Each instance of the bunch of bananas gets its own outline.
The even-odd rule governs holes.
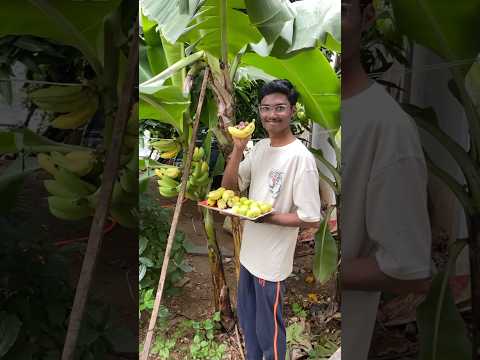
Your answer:
[[[192,165],[187,182],[187,186],[185,196],[192,201],[197,201],[204,197],[205,189],[209,182],[209,168],[208,164],[204,159],[205,154],[203,148],[196,147],[192,159]],[[177,196],[180,189],[180,180],[182,172],[178,167],[172,166],[165,166],[155,170],[155,174],[160,178],[158,181],[159,191],[162,196],[169,198]]]
[[[160,158],[166,159],[170,159],[175,158],[182,148],[181,144],[179,143],[177,139],[161,139],[151,143],[151,146],[155,149],[160,152]]]
[[[230,126],[229,125],[228,130],[232,137],[243,139],[247,138],[254,132],[255,128],[255,121],[253,118],[251,122],[242,122],[235,126]]]
[[[74,151],[64,154],[58,152],[44,153],[37,154],[37,159],[40,167],[54,177],[44,181],[44,185],[49,194],[48,201],[50,211],[54,216],[64,220],[78,220],[93,216],[98,203],[101,186],[101,170],[103,166],[92,151]],[[133,152],[123,166],[114,185],[111,203],[110,214],[112,218],[125,227],[135,227],[137,222],[135,217],[134,210],[137,205],[138,167],[138,153]]]
[[[181,170],[177,167],[174,166],[170,167],[163,167],[155,170],[155,174],[160,178],[157,182],[159,186],[159,191],[162,196],[168,198],[174,197],[178,195],[180,186],[180,183],[178,179],[181,175]]]
[[[51,86],[30,91],[28,95],[30,100],[41,109],[49,112],[60,113],[52,122],[50,126],[61,129],[76,129],[88,123],[97,111],[99,103],[98,97],[91,88],[84,86]]]
[[[51,196],[47,197],[50,211],[54,216],[64,220],[79,220],[93,215],[93,210],[90,205],[87,197],[95,192],[96,186],[80,178],[86,175],[93,169],[95,161],[95,157],[93,153],[86,151],[75,151],[64,155],[57,152],[53,152],[49,154],[40,153],[36,156],[40,167],[52,175],[54,179],[44,180],[44,185]]]
[[[233,213],[239,215],[251,218],[255,218],[272,210],[272,205],[268,203],[260,202],[243,197],[237,196],[233,190],[229,190],[222,187],[209,192],[207,196],[207,205],[223,209],[232,208]]]

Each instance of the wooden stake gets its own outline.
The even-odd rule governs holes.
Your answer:
[[[209,75],[209,69],[208,66],[205,70],[195,116],[192,133],[192,138],[189,146],[186,163],[184,167],[183,172],[180,191],[177,200],[166,248],[160,277],[153,310],[151,315],[146,337],[144,348],[141,360],[148,360],[148,358],[153,337],[153,334],[158,316],[159,309],[163,293],[164,284],[166,278],[171,249],[174,241],[176,230],[180,215],[187,182],[191,166],[195,145],[195,141],[198,128]]]
[[[116,115],[112,137],[111,147],[108,152],[103,175],[103,179],[99,196],[99,202],[97,206],[90,230],[86,253],[83,262],[81,272],[76,291],[61,359],[64,360],[73,360],[83,317],[85,310],[97,260],[102,245],[104,225],[109,212],[113,186],[116,178],[120,161],[121,148],[132,103],[135,96],[135,90],[138,83],[138,21],[136,21],[135,31],[129,53],[129,75],[125,83],[119,105]]]

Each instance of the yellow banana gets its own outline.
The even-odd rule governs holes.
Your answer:
[[[165,171],[165,175],[173,179],[177,178],[181,173],[179,168],[177,167],[173,167],[171,168],[167,168]]]
[[[98,108],[98,97],[91,97],[86,106],[82,109],[65,114],[59,116],[55,118],[51,124],[51,126],[56,128],[63,129],[75,129],[84,125],[88,123],[95,114]]]
[[[207,162],[205,160],[203,163],[202,161],[201,172],[204,173],[209,171],[209,166]]]
[[[162,152],[159,156],[164,159],[171,159],[176,157],[176,156],[179,152],[181,150],[181,146],[177,143],[176,144],[175,149],[174,149],[170,151]]]
[[[225,200],[221,199],[219,199],[218,198],[217,203],[218,208],[223,209],[227,208],[227,204]]]
[[[54,176],[58,173],[58,169],[54,162],[53,161],[50,156],[44,153],[38,153],[37,156],[37,160],[40,167],[44,170],[50,174]]]
[[[210,191],[207,196],[207,198],[215,201],[221,198],[222,197],[222,193],[217,190],[213,191]]]
[[[164,171],[166,171],[162,168],[158,169],[155,169],[154,172],[158,177],[162,178],[164,175]]]
[[[254,132],[255,128],[255,120],[252,120],[252,121],[242,129],[240,129],[237,127],[232,126],[228,127],[228,130],[231,135],[236,138],[243,139],[247,138],[248,137]]]
[[[210,206],[215,206],[217,202],[218,201],[210,198],[208,199],[207,200],[207,205]]]
[[[233,198],[235,195],[234,191],[230,190],[225,190],[222,195],[222,199],[226,202],[231,198]]]

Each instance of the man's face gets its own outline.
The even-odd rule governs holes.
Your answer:
[[[262,124],[266,131],[271,135],[277,134],[285,131],[290,126],[290,122],[295,112],[295,107],[290,105],[287,96],[281,93],[273,93],[262,98],[259,110]]]
[[[360,0],[342,0],[342,9],[341,7],[342,15],[341,21],[342,41],[342,60],[348,60],[353,56],[357,56],[360,52],[362,32],[368,29],[372,24],[375,16],[373,6],[369,5],[362,9],[360,5]]]

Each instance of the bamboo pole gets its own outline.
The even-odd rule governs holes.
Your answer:
[[[208,66],[205,70],[195,116],[192,133],[192,140],[190,141],[186,163],[184,167],[183,172],[180,191],[177,200],[166,248],[160,277],[153,310],[150,319],[146,337],[144,349],[142,355],[142,360],[148,360],[155,327],[158,316],[159,309],[163,293],[163,290],[167,272],[170,255],[180,215],[186,189],[186,185],[188,178],[195,146],[195,139],[198,128],[209,75],[209,70]]]
[[[90,230],[86,253],[84,258],[71,313],[61,360],[73,360],[83,317],[85,312],[86,305],[98,256],[100,252],[103,238],[103,229],[109,211],[113,186],[116,178],[120,161],[120,156],[122,144],[131,107],[135,94],[135,89],[138,82],[138,20],[135,27],[135,32],[129,53],[129,75],[125,83],[120,101],[118,110],[116,114],[112,138],[111,147],[107,155],[99,199],[99,204],[95,211]]]

